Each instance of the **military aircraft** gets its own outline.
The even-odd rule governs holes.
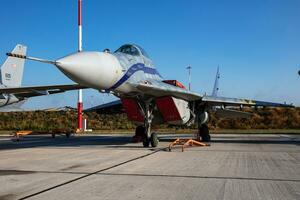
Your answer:
[[[21,106],[28,98],[38,96],[50,94],[54,94],[64,92],[70,90],[75,90],[81,88],[85,88],[77,84],[65,85],[36,86],[22,87],[21,84],[22,82],[23,72],[25,60],[23,59],[12,57],[8,57],[3,64],[1,68],[0,83],[0,111],[8,111],[15,110]],[[26,55],[27,47],[18,43],[13,50],[12,53],[22,55]]]
[[[209,114],[212,109],[219,107],[226,113],[231,114],[239,113],[241,111],[228,110],[225,106],[235,106],[239,107],[246,106],[251,106],[292,107],[292,105],[235,98],[219,97],[215,95],[203,95],[187,90],[184,85],[175,80],[164,80],[161,75],[154,66],[152,61],[144,49],[137,45],[133,44],[125,44],[111,54],[107,49],[103,52],[87,51],[77,52],[66,56],[54,61],[41,59],[12,53],[7,53],[8,56],[53,64],[68,77],[72,80],[81,85],[95,89],[105,93],[110,93],[121,99],[122,104],[127,114],[128,118],[137,124],[136,134],[143,134],[143,146],[147,147],[151,144],[152,147],[156,147],[159,141],[156,133],[151,133],[151,125],[154,123],[166,123],[176,125],[190,125],[197,122],[199,129],[199,133],[203,141],[211,141],[207,124],[209,120]]]

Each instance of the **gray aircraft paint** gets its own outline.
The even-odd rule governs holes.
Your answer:
[[[219,81],[220,77],[219,66],[218,66],[216,75],[215,80],[215,81],[212,93],[211,97],[212,96],[217,97],[219,89]]]
[[[21,110],[20,107],[27,99],[31,97],[44,95],[53,94],[64,92],[70,90],[75,90],[81,88],[86,88],[77,84],[59,85],[34,86],[21,86],[25,61],[25,60],[21,58],[26,56],[27,47],[21,44],[17,44],[10,54],[19,55],[19,57],[10,56],[6,59],[1,68],[0,72],[0,112],[8,111]]]
[[[8,57],[4,63],[1,68],[1,84],[5,86],[6,87],[12,87],[21,86],[23,74],[25,60],[20,58],[12,57]],[[19,44],[18,43],[14,49],[13,49],[12,53],[22,55],[26,55],[27,47]]]
[[[8,57],[3,64],[0,71],[1,73],[1,83],[0,88],[21,86],[22,80],[25,61],[24,59],[12,57]],[[25,100],[22,98],[17,98],[15,95],[11,94],[0,94],[0,107],[1,107],[22,101]],[[17,44],[13,50],[12,53],[23,55],[26,55],[27,47],[19,44]]]
[[[114,53],[89,51],[77,52],[66,56],[54,61],[37,58],[32,57],[8,54],[8,56],[17,57],[22,57],[26,59],[53,64],[67,76],[74,81],[81,85],[88,87],[93,88],[102,92],[109,92],[114,94],[118,97],[126,96],[127,97],[149,97],[154,98],[164,96],[171,96],[192,102],[197,101],[198,104],[202,104],[208,105],[208,109],[212,106],[243,106],[241,105],[250,106],[294,107],[292,105],[260,101],[246,99],[222,97],[210,95],[201,95],[183,88],[168,84],[162,81],[162,77],[157,71],[149,57],[141,47],[133,44],[126,44],[121,47]],[[129,45],[132,51],[128,50],[121,51],[122,47],[124,47]],[[218,78],[216,82],[213,94],[216,95],[216,89],[218,86]]]

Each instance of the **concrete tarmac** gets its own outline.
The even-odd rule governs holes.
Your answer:
[[[168,152],[166,147],[177,136],[171,135],[164,135],[160,137],[161,141],[158,148],[142,148],[140,144],[131,143],[131,137],[127,136],[108,135],[88,136],[77,136],[68,139],[62,136],[53,139],[48,136],[26,136],[19,142],[14,142],[8,137],[0,137],[0,200],[17,199],[119,199],[125,200],[144,199],[219,199],[237,200],[246,199],[295,199],[300,200],[300,135],[266,134],[241,135],[235,134],[217,134],[212,136],[213,141],[209,147],[198,147],[188,148],[182,153],[180,148]]]

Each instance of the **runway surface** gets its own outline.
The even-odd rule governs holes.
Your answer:
[[[300,199],[300,135],[264,134],[258,135],[216,134],[212,136],[213,141],[209,147],[199,147],[189,148],[182,152],[179,148],[169,152],[165,149],[171,141],[178,136],[166,135],[160,137],[161,142],[158,148],[142,148],[140,143],[131,143],[131,136],[106,135],[90,136],[77,136],[68,139],[62,136],[53,139],[48,136],[26,136],[19,142],[14,142],[8,137],[0,137],[0,200],[15,199],[121,199],[125,200],[142,199],[226,199],[230,200],[239,199]]]

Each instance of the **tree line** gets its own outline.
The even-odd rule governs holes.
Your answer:
[[[255,109],[249,108],[244,111],[252,113],[252,117],[245,119],[233,119],[219,118],[213,113],[211,112],[209,126],[212,130],[217,129],[300,129],[300,108],[271,108]],[[65,130],[71,131],[76,129],[77,121],[77,114],[75,110],[70,110],[66,111],[45,111],[23,112],[12,112],[0,113],[0,130],[25,130],[42,131]],[[96,112],[84,113],[84,118],[88,118],[88,127],[94,130],[128,130],[135,129],[136,125],[127,119],[126,113],[118,114],[100,114]],[[172,125],[163,124],[155,127],[164,129],[175,128]],[[195,124],[191,128],[197,128]],[[181,126],[182,130],[183,129],[188,127]]]

